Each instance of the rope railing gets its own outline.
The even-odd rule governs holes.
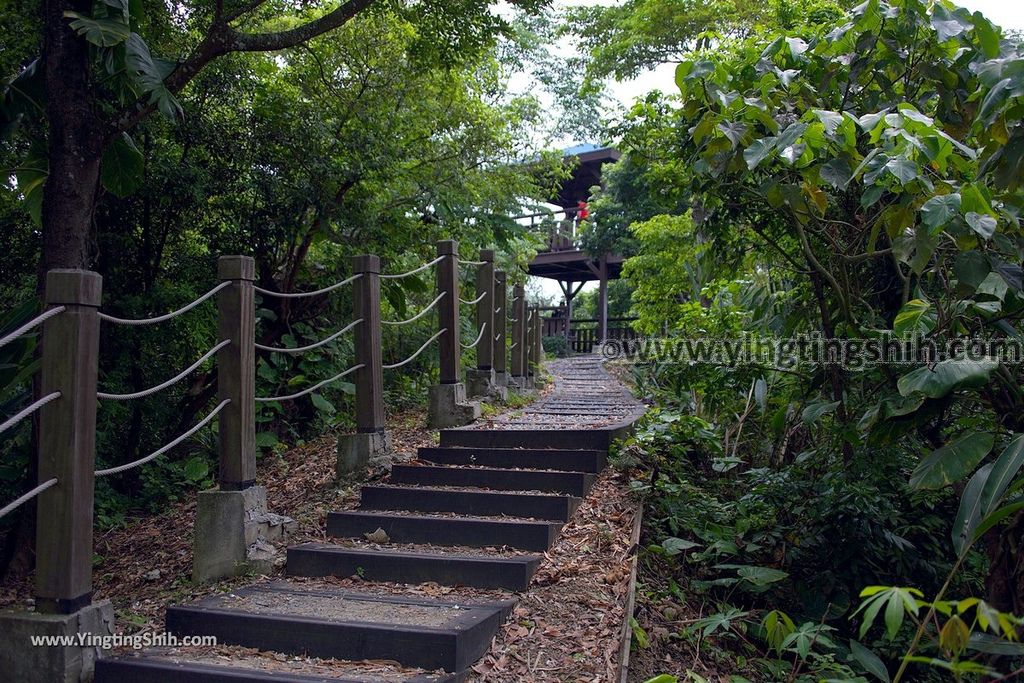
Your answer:
[[[297,393],[283,396],[265,397],[258,397],[254,399],[258,403],[263,403],[285,401],[296,399],[311,393],[346,376],[351,373],[356,371],[366,366],[363,364],[359,364],[342,372],[335,376]]]
[[[282,347],[273,347],[260,344],[254,344],[255,348],[265,351],[289,354],[297,354],[312,350],[328,344],[355,327],[360,323],[364,322],[364,318],[359,318],[340,330],[324,339],[309,345],[301,347],[290,348]]]
[[[124,401],[144,398],[157,393],[175,384],[183,379],[218,352],[218,351],[233,342],[229,339],[220,342],[212,348],[190,366],[175,376],[161,384],[142,391],[126,394],[114,394],[101,392],[97,392],[97,397],[102,400]]]
[[[55,477],[40,484],[2,508],[0,508],[0,519],[17,508],[32,499],[44,491],[59,483]]]
[[[359,433],[377,433],[386,430],[384,371],[416,366],[415,362],[435,343],[441,385],[462,383],[464,366],[460,361],[460,349],[472,349],[478,370],[488,366],[498,347],[506,354],[506,318],[517,315],[512,374],[526,376],[524,346],[537,352],[536,343],[527,345],[521,326],[527,319],[522,285],[516,285],[516,310],[511,309],[503,275],[495,275],[489,249],[479,252],[480,261],[460,261],[454,240],[438,241],[435,258],[404,273],[381,274],[379,257],[368,253],[352,257],[350,277],[315,291],[277,292],[255,286],[255,259],[230,254],[218,258],[216,287],[177,310],[151,318],[126,320],[100,311],[103,283],[95,272],[58,270],[47,273],[47,298],[39,316],[0,337],[1,347],[68,309],[76,313],[45,327],[46,342],[43,346],[42,385],[64,390],[41,398],[0,423],[2,433],[53,401],[42,413],[43,430],[39,445],[40,463],[96,462],[94,404],[98,400],[124,401],[148,397],[213,367],[219,396],[209,404],[209,414],[187,417],[180,435],[144,457],[137,451],[119,458],[133,461],[94,471],[96,477],[115,475],[146,465],[179,446],[191,450],[199,431],[219,423],[222,437],[217,444],[218,480],[223,491],[243,491],[259,480],[256,453],[252,446],[259,425],[253,407],[295,400],[323,390],[327,385],[348,381],[354,384],[354,418]],[[95,381],[100,359],[95,331],[97,320],[131,326],[157,324],[180,316],[213,299],[216,304],[217,344],[176,375],[152,388],[120,394],[99,391]],[[258,345],[253,337],[258,311],[253,295],[291,299],[329,294],[353,282],[351,322],[337,331],[323,330],[320,341],[277,339]],[[64,509],[91,509],[95,499],[90,474],[57,468],[42,473],[43,477],[55,476],[0,510],[2,517],[50,488],[38,510],[45,529],[60,537],[84,538],[92,521],[83,516],[58,515]],[[287,395],[259,396],[255,364],[275,353],[300,354],[320,348],[333,352],[340,336],[353,333],[353,358],[344,357],[351,366],[326,379],[294,377],[265,392],[288,391]],[[382,281],[412,277],[436,266],[436,287],[431,302],[417,312],[398,306],[406,320],[381,321]],[[439,321],[413,339],[429,337],[403,361],[385,364],[381,362],[381,326],[423,326],[433,310]],[[61,547],[44,545],[36,564],[51,575],[87,576],[91,569],[87,552],[70,556]],[[472,343],[462,344],[459,305],[484,306],[487,321],[481,320]],[[53,598],[71,600],[83,593],[72,581]],[[151,300],[143,310],[150,313],[164,306]],[[244,528],[222,530],[238,539]],[[459,288],[476,299],[460,299]],[[74,480],[58,473],[73,472]],[[283,344],[303,344],[288,349]],[[297,288],[317,286],[300,283]],[[475,273],[475,285],[468,282]]]
[[[409,363],[417,357],[434,341],[447,331],[447,328],[442,328],[425,342],[418,350],[409,357],[399,363],[382,365],[382,369],[395,369],[403,366]]]
[[[140,459],[127,464],[96,471],[94,476],[99,477],[116,474],[146,464],[175,447],[193,435],[209,423],[224,407],[230,403],[230,399],[225,399],[202,420],[183,434],[154,452]]]
[[[482,339],[487,328],[487,323],[485,322],[481,327],[479,333],[474,342],[470,344],[460,344],[464,349],[468,349],[475,348],[479,344]]]
[[[0,348],[1,348],[47,320],[66,310],[66,306],[58,306],[46,311],[27,323],[0,339]]]
[[[383,279],[399,279],[411,276],[419,273],[441,262],[447,256],[439,256],[433,260],[419,267],[404,273],[392,274],[380,274],[379,277]]]
[[[429,304],[422,310],[414,316],[408,319],[400,321],[389,321],[381,320],[381,325],[402,326],[414,322],[427,314],[446,296],[447,292],[443,291]]]
[[[39,399],[6,420],[0,426],[0,433],[2,433],[45,405],[56,399],[61,397],[61,392],[57,391],[49,394]]]
[[[98,315],[101,320],[115,324],[130,326],[141,326],[155,324],[167,321],[175,318],[193,309],[215,295],[220,291],[232,284],[229,280],[221,283],[206,293],[187,305],[173,312],[157,317],[145,319],[125,319],[119,318],[100,312]]]
[[[327,287],[318,290],[306,292],[293,292],[289,293],[277,292],[254,286],[254,291],[262,295],[277,298],[291,299],[309,297],[325,294],[349,284],[362,277],[362,273],[358,273],[348,278]]]

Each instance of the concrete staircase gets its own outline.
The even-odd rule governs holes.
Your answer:
[[[415,464],[393,466],[389,484],[363,486],[359,509],[329,513],[326,532],[334,543],[306,543],[288,549],[287,577],[360,577],[368,582],[425,583],[524,592],[541,561],[606,464],[609,443],[629,429],[640,410],[620,389],[570,404],[558,385],[550,397],[495,430],[476,426],[441,431],[441,447],[420,449]],[[216,635],[218,642],[276,652],[346,660],[380,659],[443,674],[381,679],[249,670],[210,662],[178,661],[171,654],[148,654],[104,660],[97,665],[97,683],[210,683],[254,681],[465,681],[472,665],[483,655],[515,602],[507,600],[457,602],[407,595],[315,588],[291,580],[247,587],[167,610],[167,630],[179,635]],[[596,366],[578,363],[567,368],[588,375]],[[552,427],[553,416],[570,420],[576,427]]]

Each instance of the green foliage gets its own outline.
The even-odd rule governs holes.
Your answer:
[[[747,0],[717,0],[698,2],[683,0],[631,0],[617,5],[591,5],[571,8],[566,17],[567,30],[577,36],[589,56],[589,76],[601,78],[610,75],[622,80],[634,77],[641,71],[676,59],[695,47],[706,46],[723,39],[755,35],[760,32],[793,28],[805,22],[820,23],[840,16],[842,4],[828,0],[776,0],[772,2],[751,2]]]
[[[509,162],[537,156],[528,134],[541,114],[531,99],[505,97],[501,77],[506,71],[487,12],[462,28],[449,24],[443,52],[428,45],[442,25],[415,23],[407,4],[392,12],[380,7],[300,49],[271,54],[235,54],[212,63],[171,101],[162,98],[161,84],[174,64],[155,56],[177,53],[186,34],[177,20],[149,7],[145,15],[132,4],[129,37],[114,46],[94,46],[94,74],[103,79],[101,110],[106,115],[140,97],[167,115],[146,120],[128,135],[113,136],[99,168],[105,191],[99,192],[93,220],[94,268],[104,276],[104,310],[128,319],[158,315],[196,298],[215,284],[217,255],[235,253],[253,255],[261,288],[310,291],[349,276],[351,255],[377,253],[390,273],[428,261],[437,239],[459,239],[461,252],[471,259],[478,248],[496,248],[516,265],[532,247],[524,229],[510,220],[524,197],[547,196],[539,187],[565,171],[546,155],[530,170]],[[0,217],[10,242],[0,260],[5,302],[31,299],[39,256],[38,219],[46,173],[40,71],[26,45],[25,68],[3,91],[4,163],[16,170],[19,186],[0,194]],[[113,393],[142,390],[174,375],[217,342],[214,308],[208,304],[161,327],[107,329],[101,347],[100,387]],[[146,455],[195,424],[214,403],[215,375],[212,361],[157,398],[135,402],[103,402],[98,415],[98,463],[108,467]],[[99,482],[96,514],[103,525],[118,523],[134,510],[155,509],[191,490],[211,485],[216,476],[216,426],[142,468]],[[352,427],[352,384],[343,380],[293,402],[262,404],[257,412],[258,445],[263,458],[322,433]],[[349,289],[321,297],[291,300],[259,298],[256,341],[271,347],[300,347],[326,338],[353,319]],[[351,333],[302,356],[260,352],[257,362],[257,395],[295,394],[352,366]],[[421,404],[436,375],[436,354],[424,353],[412,365],[386,375],[386,403],[393,411]],[[430,274],[383,286],[385,319],[406,319],[432,300]],[[433,314],[412,326],[384,329],[385,363],[408,358],[437,328]],[[23,492],[27,468],[27,432],[4,444],[3,491]],[[418,16],[455,16],[482,3],[419,3]],[[301,22],[302,11],[276,24],[269,6],[264,14],[238,22],[254,30]],[[120,7],[96,5],[92,17],[121,23]],[[478,35],[454,53],[463,31]]]

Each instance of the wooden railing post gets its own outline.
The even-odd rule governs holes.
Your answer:
[[[526,344],[523,351],[524,361],[528,376],[532,377],[536,374],[536,370],[533,359],[533,350],[535,342],[536,332],[536,320],[538,316],[538,311],[536,307],[529,307],[527,315],[526,332]]]
[[[531,351],[531,356],[536,375],[540,375],[540,369],[543,355],[542,336],[543,327],[541,317],[541,309],[537,306],[534,310],[533,329],[533,343]]]
[[[459,281],[457,241],[452,240],[444,240],[437,243],[437,255],[443,258],[437,266],[437,293],[445,296],[438,302],[439,318],[439,330],[446,330],[439,336],[440,372],[440,384],[454,384],[459,382],[460,360]]]
[[[38,477],[41,483],[56,477],[58,483],[39,495],[37,502],[35,587],[37,612],[69,615],[92,602],[93,520],[98,357],[100,326],[98,314],[102,291],[102,277],[96,273],[77,270],[53,270],[47,273],[45,299],[47,307],[64,305],[67,310],[44,322],[42,342],[41,388],[43,396],[60,391],[60,397],[45,405],[40,412]]]
[[[494,317],[494,250],[480,250],[480,259],[484,263],[477,268],[476,279],[476,296],[484,296],[476,305],[476,323],[477,333],[483,335],[476,349],[477,369],[490,372],[493,367],[493,354],[495,330]]]
[[[496,377],[496,382],[499,387],[507,386],[507,321],[509,314],[507,295],[507,279],[504,271],[495,271],[495,277],[494,304],[492,308],[494,319],[494,334],[491,338],[494,340],[493,365]]]
[[[440,359],[439,384],[430,387],[428,394],[428,425],[432,428],[445,428],[468,424],[481,415],[479,402],[467,402],[466,387],[460,380],[460,361],[459,280],[457,242],[450,240],[437,242],[438,254],[442,259],[437,266],[437,281],[438,295],[445,295],[438,301],[440,335],[438,339]]]
[[[351,259],[353,275],[361,275],[353,283],[353,320],[363,320],[354,327],[354,365],[361,366],[354,374],[355,391],[356,433],[338,435],[336,473],[340,480],[364,473],[371,457],[391,451],[391,441],[386,429],[383,392],[380,286],[380,258],[375,255],[359,255]]]
[[[364,366],[355,372],[356,398],[356,419],[357,431],[361,433],[382,433],[385,429],[385,418],[384,414],[380,298],[380,258],[375,255],[362,255],[352,258],[352,272],[363,276],[354,281],[353,296],[354,319],[363,319],[355,328],[354,340],[355,346],[355,364]]]
[[[223,256],[218,259],[218,277],[220,281],[232,283],[217,294],[219,340],[231,339],[231,343],[218,352],[217,359],[219,401],[230,400],[219,415],[219,483],[222,491],[239,491],[254,486],[256,477],[255,415],[255,294],[254,290],[255,264],[253,257],[239,256]]]
[[[516,284],[513,289],[513,308],[512,312],[513,324],[512,336],[510,341],[511,365],[512,375],[517,378],[526,378],[526,371],[523,352],[525,348],[526,311],[524,286]]]

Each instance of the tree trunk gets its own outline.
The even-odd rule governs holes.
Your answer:
[[[86,268],[91,264],[90,227],[98,182],[104,136],[92,92],[90,71],[89,44],[70,29],[68,20],[62,15],[67,10],[90,13],[92,0],[45,0],[43,62],[47,101],[49,174],[44,189],[42,209],[42,255],[40,273],[40,286],[47,270],[57,268]]]
[[[63,12],[71,10],[88,14],[93,10],[91,0],[44,0],[42,61],[47,98],[46,111],[48,122],[48,153],[49,173],[44,189],[42,208],[42,253],[37,276],[37,291],[43,293],[47,271],[56,268],[87,268],[91,262],[90,227],[99,174],[103,135],[90,84],[89,44],[70,29]],[[9,576],[23,575],[33,563],[33,549],[35,533],[35,506],[25,506],[18,525],[15,541],[5,573]],[[36,481],[38,431],[34,421],[28,481]],[[34,381],[34,396],[41,396],[38,373]]]
[[[986,600],[997,609],[1019,615],[1024,613],[1024,557],[1021,552],[1024,548],[1024,513],[1019,513],[1011,518],[1009,524],[989,532],[986,536],[986,545],[985,550],[990,562],[989,572],[986,578]]]

